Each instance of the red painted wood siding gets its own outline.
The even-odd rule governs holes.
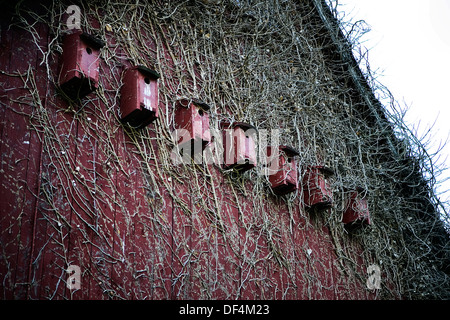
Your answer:
[[[172,147],[163,145],[161,122],[156,122],[139,134],[127,133],[116,117],[119,101],[114,87],[126,65],[119,65],[112,69],[102,60],[100,68],[101,91],[91,93],[81,107],[69,104],[57,94],[55,83],[49,79],[38,46],[46,51],[50,37],[48,26],[40,22],[35,25],[39,39],[34,39],[31,33],[18,27],[1,24],[0,80],[0,176],[0,297],[8,299],[236,299],[339,299],[370,298],[374,295],[365,288],[365,279],[356,275],[365,273],[366,264],[363,252],[357,241],[343,240],[352,248],[355,272],[349,274],[336,254],[337,250],[329,229],[320,218],[312,218],[304,209],[298,196],[290,201],[272,196],[267,190],[255,190],[250,178],[243,179],[238,189],[231,179],[238,179],[214,165],[184,165],[162,168],[161,153],[170,151]],[[65,271],[69,265],[79,265],[81,272],[81,290],[69,290],[66,286],[68,275]],[[171,89],[176,81],[168,71],[161,80],[160,87]],[[261,199],[264,210],[254,210],[255,191],[268,193]],[[58,55],[51,55],[49,63],[53,75],[58,73]],[[161,114],[173,111],[163,95],[160,99]],[[114,47],[114,37],[108,39],[109,50],[125,55],[121,47]],[[160,63],[173,64],[169,53]],[[148,157],[143,158],[138,146],[141,142]],[[271,224],[270,229],[260,227]]]

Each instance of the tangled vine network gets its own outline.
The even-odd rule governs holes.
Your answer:
[[[201,273],[202,246],[192,251],[183,238],[184,219],[190,219],[191,232],[198,234],[199,241],[222,233],[228,249],[209,249],[209,254],[238,266],[243,274],[248,266],[255,266],[261,258],[254,250],[266,246],[268,255],[291,275],[291,268],[304,269],[312,282],[318,275],[305,264],[295,261],[279,240],[285,232],[293,232],[292,219],[281,229],[270,213],[268,179],[256,168],[236,177],[229,171],[199,163],[174,166],[171,151],[176,144],[171,133],[174,120],[172,111],[178,99],[198,99],[208,104],[211,127],[218,130],[220,121],[250,123],[259,130],[279,129],[279,143],[299,149],[298,169],[321,163],[335,171],[330,180],[334,196],[333,208],[316,214],[293,208],[302,200],[302,190],[283,197],[291,214],[303,217],[307,227],[327,226],[342,274],[352,274],[363,283],[367,277],[366,270],[357,269],[357,248],[362,248],[364,259],[380,266],[386,283],[376,294],[381,299],[404,298],[450,298],[450,256],[448,214],[436,191],[437,176],[443,169],[435,165],[435,157],[427,152],[425,141],[417,138],[406,125],[394,99],[390,99],[390,106],[383,107],[377,98],[390,96],[389,91],[377,82],[362,50],[357,60],[351,55],[361,48],[354,30],[346,35],[341,29],[344,21],[339,20],[338,3],[315,0],[233,0],[151,1],[125,0],[81,2],[81,29],[107,43],[101,50],[100,74],[104,74],[95,93],[78,103],[64,103],[57,90],[38,88],[43,76],[49,88],[58,84],[58,59],[62,52],[61,39],[66,31],[67,3],[57,1],[45,2],[36,11],[18,2],[11,23],[32,35],[37,48],[40,74],[33,68],[10,73],[11,77],[21,80],[24,94],[17,102],[34,106],[28,116],[30,124],[42,143],[43,165],[38,195],[43,219],[48,222],[53,250],[62,260],[61,270],[72,262],[66,245],[75,246],[73,233],[77,233],[81,255],[91,255],[90,262],[99,270],[93,282],[109,297],[126,298],[126,287],[110,285],[108,272],[101,272],[110,264],[135,269],[133,281],[150,274],[151,284],[163,277],[168,236],[179,223],[180,234],[171,234],[171,253],[178,266],[170,270],[173,297],[183,297],[184,292],[198,284],[199,298],[211,298],[211,289],[233,281],[233,271],[219,281],[210,276],[210,283],[194,282],[196,272]],[[141,130],[126,128],[119,121],[119,105],[123,69],[131,65],[146,65],[158,71],[160,105],[164,105],[155,124]],[[347,191],[358,187],[366,190],[372,225],[349,234],[341,223]],[[127,248],[126,235],[131,233],[156,251],[143,266],[131,255],[112,254],[111,248]],[[238,211],[243,229],[227,226],[227,207]],[[146,298],[150,294],[141,287],[133,287],[135,298]],[[250,238],[240,236],[242,229],[253,232],[255,246],[246,245]],[[239,298],[239,286],[231,286],[237,290],[223,289],[226,297]],[[122,226],[109,215],[112,210],[124,217]],[[172,221],[167,220],[168,198],[175,213]],[[42,40],[40,24],[48,26],[48,37]],[[260,273],[260,286],[274,285]],[[311,287],[306,286],[301,298],[312,297]],[[134,204],[133,211],[129,203],[138,198],[147,200]],[[132,169],[127,164],[135,160],[141,165]],[[138,186],[127,194],[120,194],[129,186]],[[286,276],[284,292],[288,292],[290,278]],[[205,213],[207,224],[200,219],[199,210]],[[71,221],[64,214],[65,210],[72,210]],[[184,272],[191,266],[190,279]],[[30,266],[30,279],[36,273]],[[55,293],[49,290],[47,297],[52,298]],[[238,201],[244,194],[246,203]],[[359,68],[365,61],[366,71]],[[217,171],[224,177],[219,182]],[[201,197],[207,189],[209,197]],[[82,162],[81,154],[89,155]],[[178,181],[186,186],[180,189]]]

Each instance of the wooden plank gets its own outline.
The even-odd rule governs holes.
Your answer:
[[[267,222],[269,211],[265,209],[265,202],[259,197],[256,206],[257,210],[246,211],[240,214],[240,248],[242,253],[241,290],[241,298],[246,300],[249,299],[268,299],[268,288],[267,284],[269,280],[269,269],[268,260],[270,256],[267,239],[267,228],[269,224]]]
[[[45,108],[47,101],[47,94],[49,90],[49,80],[47,76],[47,69],[45,65],[41,65],[42,54],[36,49],[36,58],[33,75],[30,79],[34,79],[37,88],[31,88],[31,91],[36,90],[35,93],[39,97],[34,97],[33,102],[32,116],[27,119],[28,137],[29,151],[28,149],[26,184],[24,206],[22,218],[21,233],[18,256],[18,265],[22,266],[16,270],[16,283],[25,284],[17,287],[17,291],[21,290],[21,293],[15,295],[26,297],[28,292],[28,286],[32,261],[32,251],[34,247],[35,230],[37,215],[38,194],[39,194],[42,165],[42,133],[33,128],[34,115],[40,112],[41,108]],[[35,27],[39,36],[36,41],[40,48],[46,47],[48,42],[48,36],[49,26],[43,23],[38,23]],[[30,86],[34,82],[29,82]],[[29,95],[33,94],[29,91]]]
[[[155,216],[159,216],[163,210],[160,210],[168,200],[165,188],[172,185],[170,178],[163,182],[163,178],[159,177],[155,171],[156,165],[155,160],[158,156],[158,151],[155,138],[156,134],[152,129],[142,134],[143,139],[138,142],[143,143],[138,148],[141,159],[140,161],[141,173],[138,179],[135,200],[135,211],[133,219],[134,240],[133,271],[134,286],[135,286],[133,295],[135,299],[152,299],[154,296],[154,287],[159,287],[164,288],[164,293],[170,295],[165,298],[170,298],[171,282],[171,274],[172,248],[166,248],[167,257],[171,261],[163,260],[165,280],[161,281],[155,276],[155,266],[158,262],[157,239],[165,238],[171,245],[173,236],[170,229],[169,235],[165,236],[160,234],[158,228],[155,229]],[[173,208],[170,206],[170,213]]]
[[[173,257],[172,253],[173,243],[172,235],[173,217],[173,199],[167,190],[160,188],[159,192],[161,196],[159,210],[155,214],[153,223],[155,239],[155,260],[153,272],[154,276],[154,284],[153,299],[170,299],[172,292],[172,262]],[[170,176],[163,176],[162,179],[171,180]],[[162,181],[160,185],[164,185]]]
[[[308,220],[305,225],[305,241],[302,249],[307,259],[305,280],[306,288],[303,292],[304,298],[313,299],[335,299],[335,287],[334,280],[335,272],[334,265],[335,253],[332,248],[332,243],[328,233],[328,227],[324,225],[324,221],[323,217],[315,217],[313,223]],[[311,213],[304,213],[307,215],[311,215]],[[327,214],[325,211],[320,214]]]
[[[113,161],[108,147],[108,143],[96,143],[96,152],[97,156],[94,168],[95,176],[95,192],[97,219],[97,225],[99,228],[98,234],[94,233],[92,243],[90,255],[91,263],[90,273],[91,273],[89,288],[89,295],[90,299],[103,299],[108,297],[106,293],[109,285],[112,269],[116,261],[113,256],[113,241],[115,214],[115,210],[116,190],[115,186],[116,182],[116,172],[114,168],[111,164]],[[100,137],[103,134],[99,133]]]
[[[114,248],[116,218],[117,210],[123,206],[121,192],[118,183],[118,177],[123,177],[124,172],[119,154],[119,149],[123,148],[123,130],[116,117],[118,107],[116,101],[117,89],[120,85],[120,75],[125,67],[119,62],[110,58],[110,54],[122,55],[123,51],[117,44],[116,39],[107,32],[107,48],[102,49],[99,74],[99,87],[96,92],[89,96],[95,99],[94,109],[88,111],[85,120],[90,129],[90,133],[96,141],[92,166],[92,177],[95,185],[93,189],[95,193],[93,206],[96,212],[96,224],[99,231],[93,233],[90,256],[89,298],[94,299],[108,299],[115,296],[117,287],[111,279],[114,268],[123,261],[115,255]]]
[[[275,299],[280,300],[290,298],[295,292],[290,270],[291,254],[288,249],[291,242],[289,231],[289,216],[282,198],[275,198],[274,200],[267,203],[266,206],[268,214],[269,224],[268,231],[271,232],[267,235],[268,246],[270,254],[270,258],[267,263],[268,263],[269,290],[268,289],[269,299]]]
[[[186,166],[178,166],[178,168],[174,168],[175,174],[183,180],[174,182],[174,193],[177,199],[173,204],[173,259],[172,294],[171,299],[189,299],[191,296],[191,264],[192,252],[191,245],[192,221],[194,214],[194,193],[190,184],[193,180],[192,173],[188,172]]]
[[[4,129],[1,139],[2,149],[0,161],[1,161],[0,170],[3,176],[1,184],[0,197],[0,209],[1,213],[0,227],[2,231],[0,240],[1,246],[5,261],[3,266],[7,268],[1,271],[5,286],[9,292],[8,298],[12,298],[16,280],[16,273],[17,269],[22,267],[17,264],[18,258],[21,226],[24,219],[29,218],[29,214],[27,214],[24,201],[24,195],[26,187],[26,178],[27,162],[29,145],[23,142],[29,142],[29,138],[27,134],[27,118],[18,114],[10,109],[6,109],[5,116],[8,120],[8,125]],[[11,104],[8,106],[16,110],[21,109],[18,105]]]
[[[134,240],[134,255],[132,256],[133,262],[133,276],[134,282],[133,299],[145,300],[153,298],[153,282],[152,265],[155,258],[155,245],[154,236],[152,230],[152,221],[154,210],[151,203],[154,199],[150,193],[154,186],[147,181],[141,176],[138,182],[139,187],[136,191],[136,212],[133,220]]]
[[[89,291],[89,281],[92,276],[91,272],[91,250],[94,236],[100,237],[98,218],[97,199],[93,192],[96,188],[96,175],[95,168],[97,153],[97,139],[90,127],[92,120],[96,121],[95,112],[91,111],[95,106],[94,102],[90,101],[76,114],[77,124],[77,136],[75,142],[77,151],[74,166],[69,169],[73,171],[72,190],[72,213],[70,222],[71,228],[68,250],[68,265],[75,265],[79,266],[81,271],[83,284],[79,290],[70,292],[70,299],[86,299],[90,296]]]
[[[210,265],[210,284],[212,297],[215,299],[235,299],[239,298],[240,292],[240,271],[240,256],[241,252],[240,245],[239,214],[239,207],[245,205],[243,195],[236,193],[231,183],[232,176],[224,176],[223,181],[220,188],[221,192],[218,196],[221,206],[220,217],[219,214],[214,222],[215,226],[215,230],[212,241],[210,245],[211,258]]]
[[[60,101],[54,106],[49,106],[49,112],[50,130],[46,132],[46,138],[44,146],[45,156],[43,160],[43,168],[42,195],[38,219],[42,223],[46,223],[44,235],[36,244],[34,254],[36,261],[34,278],[40,280],[38,298],[45,299],[64,298],[65,294],[67,276],[65,271],[69,265],[76,262],[69,260],[69,241],[72,234],[72,213],[74,186],[75,181],[74,174],[77,144],[77,126],[72,114],[63,112],[59,109],[53,109],[56,105],[63,106],[64,102]]]
[[[7,35],[3,33],[2,38],[9,54],[2,55],[2,83],[3,99],[2,112],[3,124],[1,132],[1,145],[0,150],[1,158],[2,184],[0,192],[1,203],[0,208],[1,216],[2,243],[6,261],[3,261],[0,273],[7,284],[9,297],[22,298],[26,296],[28,273],[28,263],[30,259],[31,238],[35,208],[35,199],[34,195],[38,181],[37,176],[40,158],[40,144],[35,132],[30,130],[29,117],[33,111],[33,107],[26,101],[32,101],[28,88],[24,86],[24,82],[20,79],[19,74],[25,75],[29,70],[42,71],[31,66],[36,66],[38,58],[37,49],[30,34],[24,30],[12,27]],[[46,90],[46,81],[38,84],[39,94]],[[41,24],[35,28],[43,33],[44,43],[46,30]],[[30,81],[27,86],[33,85]]]
[[[111,287],[108,291],[112,298],[116,296],[123,299],[131,298],[132,289],[131,284],[132,283],[130,257],[133,253],[133,232],[131,228],[132,224],[131,220],[134,213],[135,201],[136,177],[140,169],[140,162],[133,154],[133,150],[124,134],[125,133],[121,133],[118,138],[118,148],[117,153],[118,157],[117,161],[124,161],[120,165],[121,169],[117,174],[117,204],[114,227],[113,246],[114,256],[117,262],[112,270],[111,279]]]
[[[2,253],[2,257],[0,261],[0,280],[4,286],[0,297],[4,299],[10,299],[14,297],[13,289],[14,281],[14,270],[10,265],[11,243],[9,246],[5,244],[10,241],[10,232],[8,229],[11,223],[9,213],[11,209],[9,190],[11,182],[9,176],[11,171],[8,164],[12,155],[8,155],[10,147],[7,140],[8,134],[7,135],[9,121],[7,117],[10,113],[8,109],[10,105],[10,98],[8,94],[12,89],[11,85],[7,85],[11,81],[17,85],[19,84],[8,76],[10,72],[10,59],[13,43],[12,44],[13,35],[12,31],[6,32],[8,26],[5,21],[1,21],[1,40],[0,44],[1,48],[0,53],[0,86],[0,122],[0,172],[2,179],[0,186],[0,249]],[[10,251],[6,256],[6,250]],[[7,233],[2,230],[8,230]]]
[[[161,144],[152,144],[151,155],[156,159],[155,164],[152,170],[155,178],[154,183],[154,195],[156,195],[155,203],[153,213],[153,237],[155,245],[152,255],[154,255],[154,260],[152,276],[153,283],[153,299],[170,299],[173,292],[172,283],[173,285],[173,250],[174,246],[173,233],[174,220],[173,215],[175,202],[174,185],[175,182],[170,171],[168,172],[163,163],[160,154],[166,146]],[[152,127],[151,133],[154,139],[157,133],[164,129],[157,129],[159,120]],[[168,150],[163,151],[168,152]]]
[[[319,279],[317,285],[317,299],[324,299],[329,300],[335,298],[334,293],[333,266],[333,259],[335,255],[333,251],[329,249],[332,245],[329,235],[327,226],[323,226],[315,230],[316,232],[317,252],[315,253],[317,256],[315,267],[318,271],[318,275]]]
[[[307,220],[306,214],[303,210],[300,199],[296,199],[294,206],[292,215],[293,223],[293,240],[294,244],[295,264],[295,270],[296,292],[297,290],[296,297],[298,299],[303,299],[307,298],[307,284],[307,267],[308,263],[307,258],[308,254],[304,246],[306,236]]]
[[[292,300],[297,298],[297,292],[295,267],[296,263],[295,244],[296,239],[294,233],[295,226],[294,222],[293,213],[289,209],[287,203],[291,201],[293,195],[289,195],[289,198],[279,198],[278,200],[283,203],[275,203],[279,209],[278,214],[275,218],[278,221],[280,230],[279,246],[281,250],[281,253],[284,258],[280,266],[279,264],[282,282],[281,291],[282,295],[281,296],[282,299]]]
[[[215,185],[220,185],[221,177],[216,175],[215,170],[210,166],[204,164],[198,165],[190,164],[190,167],[194,173],[193,181],[191,189],[192,205],[192,218],[190,272],[191,282],[190,287],[190,299],[211,299],[210,267],[211,253],[211,243],[215,233],[216,227],[214,223],[217,211],[210,209],[215,207],[215,198],[213,190]]]
[[[95,175],[95,194],[98,216],[99,235],[94,234],[93,243],[91,250],[91,269],[92,275],[90,287],[90,296],[101,299],[108,298],[113,289],[111,287],[111,277],[112,271],[118,263],[114,254],[114,244],[115,224],[117,205],[119,198],[119,191],[117,187],[117,181],[121,166],[115,153],[118,148],[118,143],[120,140],[121,131],[115,129],[118,125],[110,113],[106,112],[106,106],[101,104],[98,111],[103,116],[91,119],[96,129],[95,131],[98,138],[96,153],[96,159],[94,171]]]

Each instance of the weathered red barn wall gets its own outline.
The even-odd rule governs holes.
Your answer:
[[[350,269],[337,254],[340,250],[320,215],[312,216],[303,208],[301,197],[277,198],[265,190],[255,190],[250,177],[243,178],[223,171],[215,165],[181,165],[165,168],[160,160],[162,152],[170,152],[172,146],[164,146],[164,118],[157,121],[140,133],[130,132],[118,122],[117,113],[119,99],[115,86],[128,62],[112,67],[104,61],[109,54],[105,49],[100,68],[100,90],[91,94],[78,105],[71,105],[57,93],[55,83],[48,77],[46,63],[55,76],[58,72],[58,54],[50,54],[44,62],[41,50],[46,51],[52,38],[47,25],[41,21],[34,25],[36,38],[28,31],[3,21],[1,27],[0,80],[0,170],[1,174],[0,195],[0,296],[7,299],[248,299],[364,299],[375,297],[366,287],[364,274],[367,264],[363,248],[350,238],[343,240],[351,249],[355,263]],[[66,270],[69,265],[78,265],[81,271],[81,289],[69,290],[66,285],[68,277]],[[168,71],[173,63],[168,52],[158,63],[168,65],[160,83],[161,88],[175,86],[176,81]],[[114,46],[114,37],[110,36],[107,45],[109,52],[125,56],[125,50]],[[163,115],[172,111],[172,104],[162,95],[159,104]],[[264,197],[257,198],[264,210],[254,210],[255,192],[267,193]]]

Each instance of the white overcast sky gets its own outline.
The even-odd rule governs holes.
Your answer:
[[[430,146],[432,151],[436,150],[441,142],[446,141],[450,132],[450,0],[340,0],[338,10],[346,13],[348,17],[355,21],[363,19],[371,27],[371,31],[363,36],[363,45],[369,49],[369,61],[372,70],[379,69],[383,75],[377,79],[392,92],[396,100],[402,105],[406,104],[409,108],[406,119],[409,124],[416,127],[420,123],[419,132],[423,132],[436,122],[431,132],[434,143]],[[440,161],[450,167],[450,140],[443,151]],[[440,198],[444,200],[450,199],[450,191]],[[450,189],[450,181],[440,189]],[[450,172],[445,172],[441,178],[450,177]]]

